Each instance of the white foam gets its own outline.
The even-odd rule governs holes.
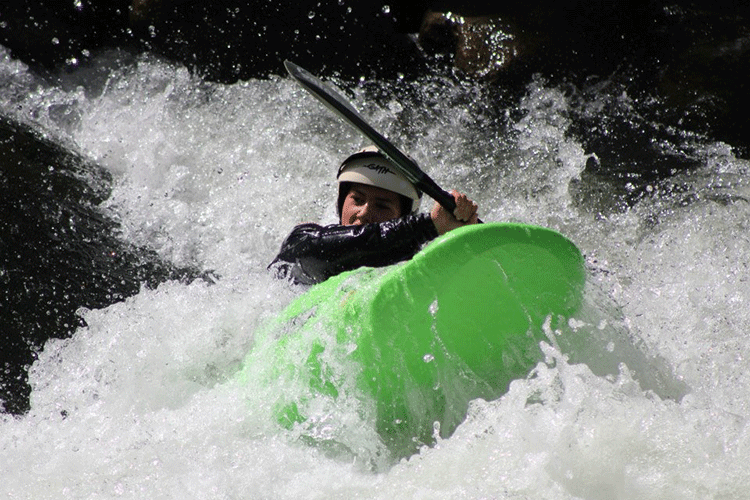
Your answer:
[[[29,115],[46,116],[53,106],[65,103],[77,120],[37,119],[115,174],[115,190],[107,205],[122,222],[124,239],[154,247],[165,258],[216,270],[221,277],[215,285],[166,283],[102,310],[85,312],[88,325],[66,341],[50,341],[31,370],[32,412],[19,419],[4,417],[0,425],[0,495],[12,498],[444,498],[628,499],[743,498],[750,487],[748,344],[745,339],[750,325],[747,165],[718,144],[706,151],[703,169],[689,180],[698,200],[687,204],[665,196],[641,202],[634,210],[602,220],[574,206],[566,187],[581,171],[586,160],[579,144],[567,134],[566,95],[537,81],[529,88],[526,116],[505,133],[473,124],[471,111],[450,99],[472,90],[449,85],[434,88],[439,116],[456,112],[461,119],[410,123],[426,135],[410,140],[410,151],[438,182],[449,188],[464,181],[476,191],[484,220],[511,219],[551,226],[569,235],[596,264],[588,294],[594,314],[571,321],[572,329],[597,335],[603,352],[617,357],[630,345],[621,332],[641,340],[649,356],[660,357],[692,391],[684,398],[669,399],[639,386],[637,372],[652,369],[647,360],[628,350],[617,368],[618,358],[573,360],[552,347],[530,378],[514,382],[505,397],[493,402],[476,401],[455,434],[409,459],[371,471],[354,457],[330,456],[295,440],[295,433],[278,428],[268,405],[267,388],[237,385],[232,376],[252,344],[257,327],[282,309],[296,293],[263,271],[291,226],[303,221],[331,221],[333,214],[333,173],[339,159],[364,143],[285,78],[226,86],[203,83],[183,70],[145,59],[114,72],[104,88],[67,91],[53,88],[24,97],[18,89],[39,85],[17,63],[1,60],[5,88],[16,89],[12,99],[3,99],[3,112],[20,105]],[[363,450],[378,450],[377,440],[354,411],[338,419],[350,428],[348,438]],[[385,129],[410,103],[377,108],[376,124]],[[485,155],[466,155],[461,141],[486,147]],[[598,294],[615,303],[609,313],[601,313]]]

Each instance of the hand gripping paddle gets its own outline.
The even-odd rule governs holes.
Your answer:
[[[306,70],[287,60],[283,62],[291,77],[295,79],[302,87],[322,102],[331,110],[366,137],[400,170],[403,175],[419,189],[431,197],[451,213],[455,210],[456,204],[452,195],[438,186],[431,178],[420,169],[416,162],[406,155],[365,121],[353,106],[341,94]]]

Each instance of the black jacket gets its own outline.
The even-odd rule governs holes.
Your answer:
[[[420,249],[423,244],[435,238],[438,234],[428,214],[414,214],[382,223],[375,223],[359,226],[303,224],[295,227],[283,243],[280,252],[268,268],[275,271],[279,278],[288,279],[294,283],[308,285],[321,282],[337,274],[363,266],[380,267],[389,265],[412,258]]]

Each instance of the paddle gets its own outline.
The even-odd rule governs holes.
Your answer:
[[[322,102],[331,110],[371,141],[387,158],[391,160],[403,175],[419,189],[431,197],[451,213],[455,210],[456,204],[452,195],[438,186],[431,178],[420,169],[416,162],[401,151],[387,139],[368,124],[352,105],[341,94],[306,70],[287,60],[283,62],[291,77],[295,79],[302,87]]]

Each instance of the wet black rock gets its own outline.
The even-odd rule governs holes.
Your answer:
[[[83,323],[78,308],[102,308],[137,293],[142,285],[153,286],[168,279],[191,280],[201,275],[197,270],[177,268],[160,260],[153,251],[128,244],[117,237],[118,226],[99,205],[109,196],[111,179],[106,171],[32,129],[0,115],[0,274],[0,398],[6,412],[18,414],[28,410],[30,390],[27,383],[27,369],[48,338],[67,338]]]
[[[750,62],[750,6],[727,1],[653,2],[640,0],[633,2],[606,2],[575,0],[564,2],[521,2],[486,5],[484,10],[457,8],[446,0],[438,11],[428,13],[420,30],[420,43],[429,54],[446,56],[454,68],[469,78],[488,81],[521,92],[534,73],[541,75],[552,85],[571,83],[584,87],[590,78],[609,79],[623,86],[623,92],[638,102],[657,100],[661,108],[643,109],[655,121],[692,133],[701,134],[734,146],[739,156],[750,157],[750,98],[746,75]]]

